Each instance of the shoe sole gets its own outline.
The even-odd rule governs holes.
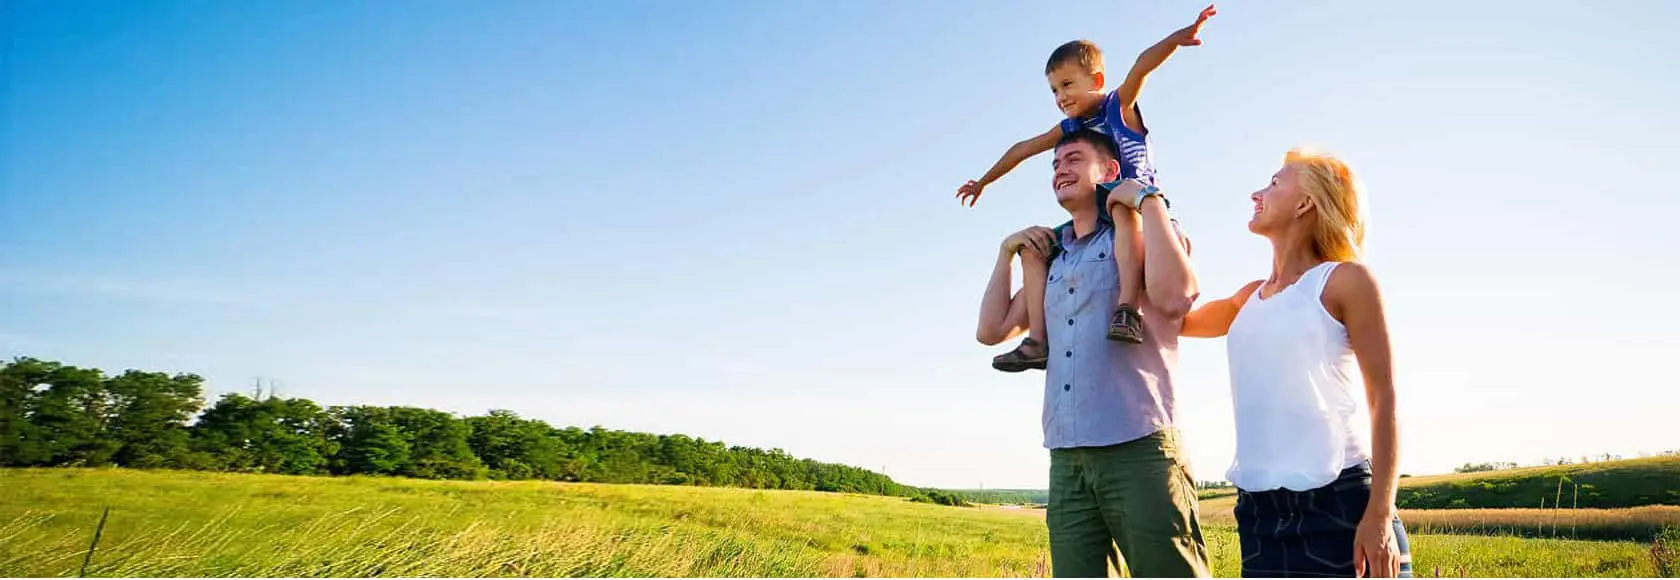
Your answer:
[[[1106,335],[1108,340],[1133,344],[1140,344],[1143,342],[1141,337],[1124,335],[1111,334]]]
[[[998,363],[994,362],[992,366],[996,370],[1008,373],[1017,373],[1029,370],[1038,369],[1042,370],[1045,367],[1036,365],[1029,363]]]

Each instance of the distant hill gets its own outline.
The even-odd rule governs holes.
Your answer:
[[[1403,479],[1397,499],[1399,507],[1409,509],[1505,508],[1532,508],[1551,507],[1560,502],[1563,507],[1600,508],[1624,508],[1651,505],[1680,505],[1680,456],[1659,457],[1556,466],[1531,467],[1496,471],[1409,478]]]
[[[1655,505],[1680,505],[1680,456],[1659,457],[1558,466],[1544,466],[1484,472],[1402,478],[1397,496],[1398,507],[1409,510],[1428,509],[1467,509],[1540,508],[1543,499],[1546,508],[1553,508],[1561,498],[1562,508],[1627,508]],[[1201,505],[1203,513],[1229,511],[1235,502],[1234,494],[1221,496],[1203,494]]]
[[[944,490],[948,493],[960,498],[969,503],[1000,505],[1040,505],[1047,504],[1049,500],[1048,490],[1038,489],[994,489],[992,490]]]

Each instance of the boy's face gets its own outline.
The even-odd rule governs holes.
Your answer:
[[[1088,73],[1076,63],[1066,63],[1052,70],[1047,76],[1052,91],[1059,109],[1068,117],[1080,117],[1088,115],[1100,104],[1103,97],[1104,76],[1102,72]]]

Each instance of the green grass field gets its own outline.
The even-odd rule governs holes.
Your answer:
[[[1563,507],[1600,508],[1627,508],[1651,505],[1680,505],[1680,456],[1659,457],[1558,466],[1534,467],[1488,472],[1408,478],[1403,480],[1398,502],[1402,508],[1427,509],[1501,508],[1530,508],[1551,507],[1560,502]]]
[[[111,506],[110,520],[86,573],[95,576],[963,576],[1047,576],[1046,538],[1040,510],[944,507],[885,497],[709,488],[507,482],[458,482],[103,470],[0,470],[0,576],[65,576],[78,574],[103,507]],[[1656,574],[1646,543],[1419,535],[1413,541],[1420,575],[1527,576],[1650,576]],[[1226,526],[1207,530],[1217,576],[1236,576],[1238,560],[1235,534]]]

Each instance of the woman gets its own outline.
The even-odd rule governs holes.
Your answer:
[[[1274,250],[1269,278],[1247,284],[1233,296],[1205,304],[1187,316],[1182,335],[1194,337],[1226,337],[1237,430],[1237,452],[1227,477],[1239,490],[1236,511],[1245,577],[1290,576],[1410,576],[1410,557],[1405,531],[1396,513],[1397,426],[1389,339],[1378,287],[1369,269],[1360,262],[1365,224],[1361,187],[1347,165],[1334,157],[1292,151],[1267,187],[1250,195],[1255,207],[1248,229],[1269,239]]]

